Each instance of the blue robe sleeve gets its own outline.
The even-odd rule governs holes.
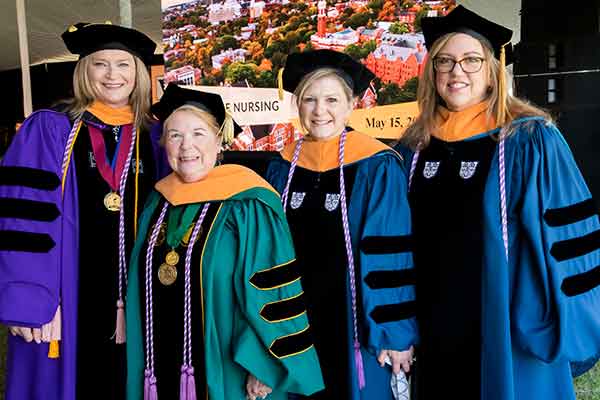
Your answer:
[[[287,179],[290,166],[290,163],[286,161],[281,158],[271,160],[269,163],[265,175],[265,179],[281,194],[285,188],[286,181]]]
[[[516,264],[515,285],[512,308],[514,336],[521,347],[543,361],[550,362],[557,360],[582,361],[600,353],[600,226],[597,209],[569,148],[561,134],[555,126],[537,121],[529,132],[524,130],[515,134],[520,154],[517,158],[521,162],[520,175],[520,209],[518,213],[520,238],[509,250],[511,261]]]
[[[63,243],[63,237],[72,231],[76,215],[71,202],[63,201],[61,193],[61,168],[65,139],[71,128],[68,118],[63,114],[46,110],[42,110],[31,115],[20,128],[0,165],[0,321],[8,325],[37,327],[52,320],[58,305],[60,293],[61,264],[68,261],[71,253],[64,253],[75,243]],[[71,187],[74,176],[72,172],[67,176],[67,184]]]
[[[360,339],[372,354],[377,354],[383,349],[402,351],[406,350],[418,340],[417,326],[415,318],[415,272],[412,256],[411,216],[407,196],[407,177],[397,155],[387,152],[376,156],[357,172],[350,212],[350,222],[354,230],[358,229],[358,234],[353,234],[353,240],[358,240],[358,258],[361,276],[360,285],[364,325],[367,341]],[[358,228],[356,221],[363,221]],[[357,212],[362,214],[361,218],[356,217]]]

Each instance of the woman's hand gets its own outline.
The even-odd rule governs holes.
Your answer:
[[[386,357],[389,357],[392,365],[392,369],[394,374],[398,374],[402,369],[406,373],[410,372],[410,367],[413,361],[414,349],[412,345],[407,351],[381,350],[377,359],[382,368],[385,364]]]
[[[259,381],[256,377],[249,373],[246,384],[247,397],[248,400],[255,400],[258,398],[264,398],[273,391],[269,386],[268,386]]]
[[[13,336],[20,336],[27,342],[35,341],[38,344],[42,342],[42,329],[38,328],[18,327],[12,326],[8,328],[10,332]]]

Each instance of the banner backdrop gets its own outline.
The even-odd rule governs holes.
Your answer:
[[[455,6],[455,0],[431,1],[407,0],[320,0],[311,2],[282,0],[162,0],[163,39],[165,66],[164,83],[175,82],[196,89],[221,94],[230,112],[244,129],[232,146],[235,150],[278,150],[301,136],[302,131],[297,122],[297,111],[292,94],[286,92],[284,100],[280,101],[276,87],[277,71],[284,65],[287,54],[314,49],[329,49],[344,52],[368,67],[377,76],[359,101],[349,123],[353,128],[380,138],[397,139],[419,112],[415,101],[418,83],[427,55],[419,23],[423,16],[443,16]]]

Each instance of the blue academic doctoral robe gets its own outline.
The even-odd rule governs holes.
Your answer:
[[[483,192],[481,279],[481,323],[480,398],[484,400],[564,400],[575,399],[569,362],[582,361],[600,354],[600,226],[596,207],[565,140],[555,126],[539,118],[524,118],[514,122],[514,133],[505,139],[506,187],[508,218],[508,261],[506,257],[502,234],[499,179],[498,144],[492,147],[493,153]],[[417,164],[412,182],[426,172],[421,164]],[[496,134],[497,130],[471,137],[469,141]],[[406,155],[406,165],[411,165],[412,154],[404,149],[398,149]],[[460,391],[460,386],[470,384],[466,380],[453,389]],[[416,230],[420,221],[417,217],[413,222]],[[417,269],[428,267],[419,264],[417,256]],[[419,157],[427,157],[425,148]],[[435,247],[427,250],[435,253]]]
[[[411,248],[411,223],[406,193],[407,189],[404,170],[398,154],[372,138],[358,132],[348,132],[344,169],[348,207],[348,219],[355,262],[358,299],[358,329],[365,374],[366,386],[359,390],[353,347],[353,333],[351,296],[340,209],[336,196],[339,192],[339,169],[337,162],[338,137],[328,144],[304,143],[302,151],[314,151],[312,159],[331,160],[326,166],[298,163],[289,191],[290,198],[286,208],[299,262],[303,269],[302,283],[307,299],[308,315],[313,331],[326,385],[326,397],[315,396],[310,398],[334,398],[361,399],[394,399],[390,388],[391,368],[379,366],[376,359],[381,349],[406,350],[418,340],[414,310],[414,272]],[[280,192],[284,191],[290,166],[289,154],[293,153],[294,143],[282,152],[283,158],[271,161],[267,173],[267,180]],[[340,337],[334,337],[331,332],[340,332]]]

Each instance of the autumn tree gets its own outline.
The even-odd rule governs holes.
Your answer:
[[[264,58],[264,50],[262,46],[259,42],[251,41],[246,41],[242,47],[248,51],[249,53],[249,58],[258,63]]]
[[[379,11],[378,20],[381,21],[395,21],[396,6],[394,1],[387,0],[384,4],[380,12]]]

